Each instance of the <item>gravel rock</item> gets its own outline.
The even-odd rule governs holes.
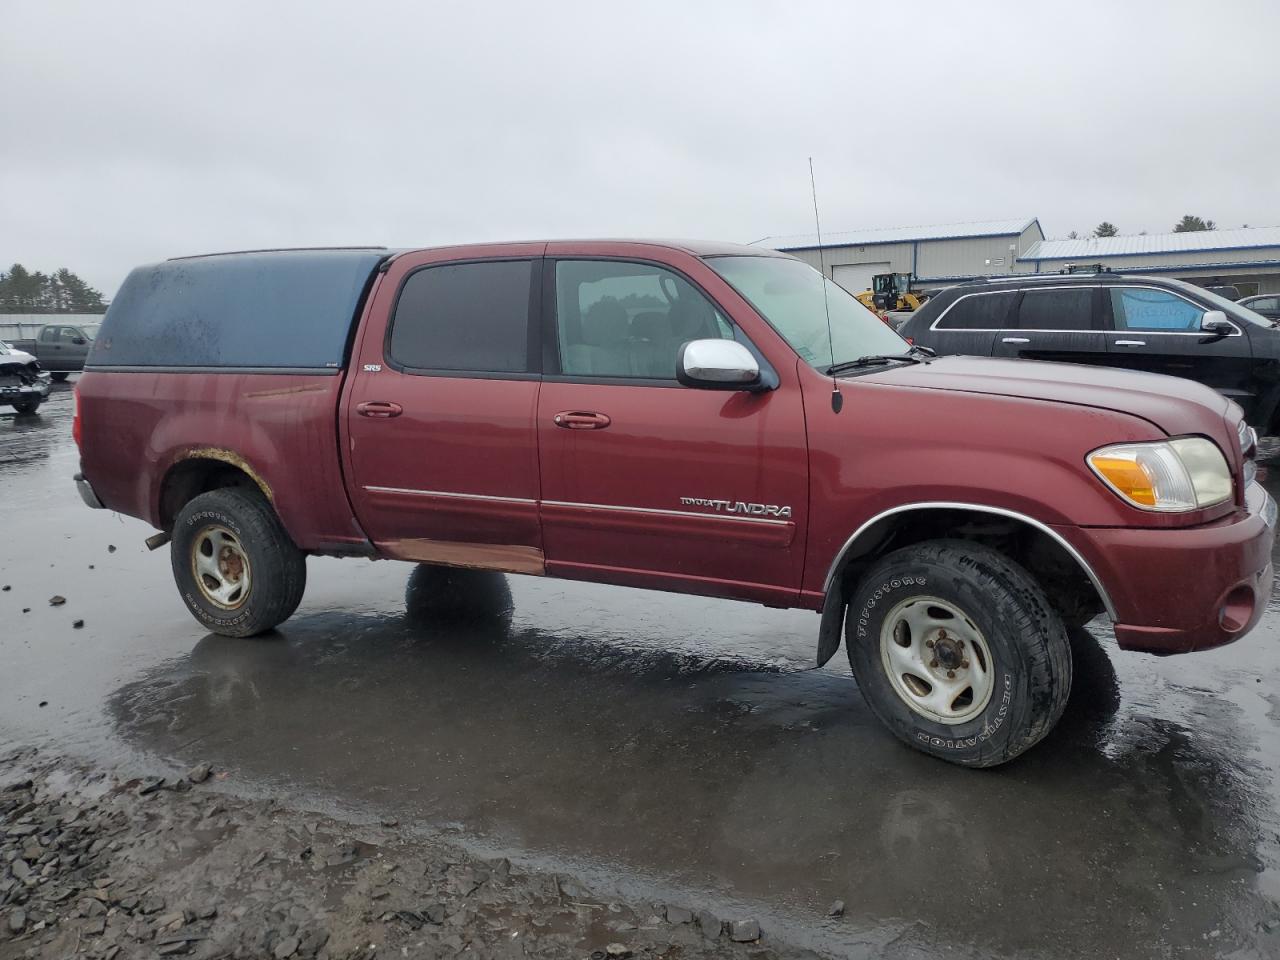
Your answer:
[[[730,937],[733,941],[741,943],[753,942],[759,939],[761,935],[759,923],[754,920],[743,920],[741,921],[733,921],[730,925]]]
[[[828,911],[828,917],[843,917],[845,910],[845,902],[842,900],[836,900],[831,905]]]
[[[694,915],[692,911],[683,907],[668,905],[665,909],[665,917],[668,922],[674,924],[685,924],[692,923],[694,919]]]
[[[697,923],[703,935],[708,938],[713,939],[718,938],[722,931],[722,921],[714,914],[709,911],[704,910],[697,913]]]
[[[196,765],[189,770],[186,775],[186,779],[192,783],[197,784],[201,784],[208,780],[212,772],[212,764],[205,762]]]
[[[60,606],[66,603],[66,598],[60,595],[55,595],[49,599],[49,606]]]
[[[10,932],[16,934],[21,933],[25,927],[27,922],[27,917],[25,911],[20,908],[16,908],[10,912],[7,925]]]

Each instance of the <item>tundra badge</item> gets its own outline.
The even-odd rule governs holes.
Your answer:
[[[710,508],[719,513],[728,513],[781,518],[792,518],[792,506],[783,506],[691,497],[680,497],[681,505],[705,507]]]

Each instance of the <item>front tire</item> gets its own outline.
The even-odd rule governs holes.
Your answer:
[[[50,375],[52,381],[57,382],[66,382],[70,376],[70,372],[51,372]]]
[[[305,556],[289,537],[270,505],[257,491],[229,488],[207,492],[188,501],[175,518],[171,544],[171,565],[180,594],[195,618],[214,633],[234,637],[249,637],[268,631],[291,616],[304,596],[306,576]]]
[[[1053,727],[1064,709],[1071,687],[1071,652],[1066,630],[1042,589],[1022,567],[993,549],[967,541],[938,540],[903,548],[882,558],[865,575],[852,598],[846,620],[846,648],[857,683],[870,708],[895,735],[915,749],[963,766],[990,767],[1009,761],[1040,741]]]
[[[30,415],[36,413],[41,404],[42,400],[25,401],[12,404],[13,408],[18,415]]]

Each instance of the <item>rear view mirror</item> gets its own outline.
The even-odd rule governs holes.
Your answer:
[[[1236,330],[1227,318],[1225,312],[1218,310],[1210,310],[1203,314],[1200,325],[1201,330],[1208,334],[1219,337],[1228,336]]]
[[[677,360],[677,380],[686,386],[710,389],[735,390],[750,388],[761,381],[760,367],[753,354],[744,346],[736,341],[720,339],[703,339],[688,342],[681,347]]]

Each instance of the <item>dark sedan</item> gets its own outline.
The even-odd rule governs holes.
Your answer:
[[[1240,305],[1274,321],[1280,320],[1280,294],[1273,293],[1247,297],[1238,301]]]

